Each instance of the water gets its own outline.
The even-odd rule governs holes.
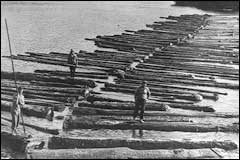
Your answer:
[[[27,51],[40,52],[48,52],[52,51],[61,52],[69,52],[72,47],[75,51],[84,50],[92,51],[97,49],[93,42],[84,40],[84,38],[93,38],[98,35],[109,35],[122,33],[125,29],[134,30],[146,28],[145,25],[160,20],[160,16],[188,14],[206,14],[204,13],[215,14],[188,7],[175,7],[171,6],[175,2],[168,1],[164,2],[138,1],[123,2],[119,1],[109,2],[90,1],[90,2],[83,1],[81,2],[23,2],[1,2],[1,65],[2,70],[11,71],[11,64],[9,60],[2,58],[2,56],[9,55],[8,45],[5,26],[4,22],[4,18],[7,18],[12,46],[13,54],[21,54]],[[32,72],[35,69],[40,67],[43,69],[61,69],[67,67],[63,67],[18,61],[17,60],[16,71]]]

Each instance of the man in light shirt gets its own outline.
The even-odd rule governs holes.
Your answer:
[[[20,120],[21,108],[22,107],[25,105],[23,93],[23,89],[20,87],[19,86],[17,91],[18,93],[13,96],[13,104],[11,108],[12,122],[12,135],[13,133],[17,134],[17,131],[16,130],[18,126]]]
[[[143,120],[143,116],[145,108],[145,105],[151,94],[149,88],[148,89],[146,81],[143,81],[141,86],[136,89],[135,94],[135,107],[133,115],[133,119],[135,120],[140,109],[140,121],[141,123],[145,122]]]

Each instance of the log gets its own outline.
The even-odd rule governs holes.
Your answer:
[[[84,102],[79,102],[78,105],[80,107],[90,107],[94,108],[111,109],[128,110],[133,110],[135,106],[136,105],[132,102],[105,102],[97,101],[93,103],[95,104],[93,104],[86,102],[82,101]],[[152,104],[147,103],[146,106],[146,110],[160,111],[164,111],[168,110],[168,109],[167,105],[161,104],[154,103],[156,104],[150,103]]]
[[[146,116],[144,117],[145,121],[150,122],[193,122],[193,118],[185,117],[175,117],[171,116],[173,117],[163,116]],[[108,115],[110,116],[106,115],[95,115],[93,116],[92,114],[91,118],[93,119],[97,119],[111,121],[129,121],[133,120],[133,117],[131,116],[118,116]],[[82,118],[90,119],[89,118],[89,117],[87,114],[86,116],[82,116]],[[214,120],[216,119],[215,117]]]
[[[45,96],[41,95],[24,93],[25,97],[25,98],[30,99],[43,99],[47,100],[56,101],[59,103],[66,103],[70,100],[69,99],[68,97],[62,97],[64,98],[60,97],[56,97],[52,96],[53,97],[47,96]],[[11,96],[15,93],[17,92],[14,92],[1,90],[1,94],[2,94],[6,95]]]
[[[66,103],[64,104],[65,103],[60,103],[56,101],[51,101],[44,99],[35,99],[37,100],[29,99],[25,99],[25,104],[29,105],[38,106],[42,106],[46,108],[47,109],[49,107],[51,107],[55,110],[53,111],[58,111],[60,112],[64,110],[66,106],[67,106],[71,105]],[[1,94],[1,100],[8,101],[8,102],[12,102],[13,97],[5,94]]]
[[[24,94],[28,95],[31,94],[29,95],[33,94],[45,96],[52,97],[59,97],[63,98],[72,97],[76,97],[76,98],[80,95],[78,94],[67,93],[58,92],[54,91],[56,92],[51,92],[50,90],[48,91],[36,90],[34,89],[24,88]],[[1,86],[1,91],[4,90],[2,91],[16,92],[16,89],[15,88],[5,87]]]
[[[192,105],[187,104],[169,103],[147,103],[145,107],[147,109],[145,110],[154,111],[166,111],[170,109],[169,107],[174,108],[179,108],[184,109],[201,111],[208,112],[212,112],[216,111],[210,106],[206,106]],[[82,101],[84,102],[79,102],[78,105],[80,107],[88,107],[104,109],[110,109],[127,110],[134,110],[135,106],[135,103],[133,102],[98,102],[94,102],[94,104],[89,103]]]
[[[45,149],[39,150],[32,150],[27,153],[27,159],[82,159],[167,159],[172,158],[183,159],[188,158],[192,159],[213,158],[219,158],[218,155],[209,149],[183,149],[165,150],[161,149],[161,150],[154,149],[156,150],[136,150],[125,147],[118,147],[114,148],[100,148],[78,149],[53,149],[49,150]],[[215,151],[218,148],[214,148]]]
[[[96,73],[90,73],[92,74],[81,72],[75,72],[75,77],[85,77],[89,78],[104,79],[108,79],[108,78],[106,74],[104,75],[100,74],[100,75]],[[70,73],[65,71],[58,71],[42,70],[36,70],[33,72],[38,73],[46,73],[50,75],[62,76],[64,77],[69,76]]]
[[[170,88],[158,86],[152,86],[150,83],[149,87],[154,96],[157,91],[158,95],[160,93],[165,93],[165,94],[173,96],[177,98],[190,100],[195,101],[201,101],[202,99],[202,98],[214,100],[217,100],[218,96],[217,97],[217,93],[211,94],[195,92],[196,91],[183,90],[175,88]],[[137,86],[138,87],[140,86],[133,84],[126,84],[120,83],[122,84],[117,84],[105,83],[105,88],[112,87],[120,89],[124,89],[126,88],[130,90],[131,89],[136,90]],[[198,97],[201,96],[203,97]]]
[[[167,98],[171,96],[172,96],[177,99],[181,99],[191,101],[201,101],[201,99],[199,99],[196,95],[192,94],[187,94],[173,93],[169,93],[163,92],[160,90],[158,91],[153,91],[150,93],[154,96],[158,96],[162,98]],[[132,88],[126,89],[128,88],[113,87],[109,86],[105,88],[102,88],[102,90],[107,91],[121,92],[130,94],[134,94],[135,90],[136,89],[130,89]],[[164,102],[164,99],[163,100]]]
[[[88,58],[84,58],[81,54],[77,54],[82,58],[78,58],[78,64],[83,65],[81,64],[91,65],[104,66],[102,67],[106,66],[119,65],[119,66],[128,64],[126,63],[128,62],[121,62],[113,61],[109,59],[103,60],[104,59]],[[67,63],[67,57],[66,57],[62,55],[54,55],[41,53],[37,53],[29,52],[32,54],[29,56],[19,55],[17,56],[25,57],[29,57],[36,58],[44,60],[51,60],[60,62]]]
[[[34,116],[40,118],[45,118],[47,113],[46,108],[42,106],[36,106],[24,105],[26,106],[22,107],[22,113],[25,115],[30,116]],[[13,103],[1,100],[1,111],[5,111],[10,112],[10,111],[12,104]]]
[[[193,88],[189,88],[182,86],[181,87],[177,86],[170,85],[164,84],[159,83],[159,84],[152,83],[147,85],[150,87],[158,87],[170,89],[177,89],[187,91],[194,91],[202,93],[202,92],[205,93],[219,94],[223,95],[227,95],[227,92],[212,91],[208,90],[198,89]],[[122,81],[120,83],[125,85],[129,85],[131,84],[132,86],[132,83],[131,83],[126,80]]]
[[[70,138],[72,137],[66,138],[58,136],[54,136],[49,138],[48,145],[50,149],[61,149],[88,148],[108,148],[123,147],[127,147],[131,149],[145,150],[148,149],[176,149],[180,148],[187,149],[213,148],[221,148],[227,150],[232,150],[237,149],[237,145],[233,142],[225,141],[177,141],[171,140],[167,141],[157,140],[144,140],[128,139],[124,139],[96,138]]]
[[[19,56],[13,56],[13,59],[18,60],[20,60],[34,62],[46,64],[57,65],[68,67],[73,66],[64,62],[55,61],[53,60],[43,59],[35,58],[27,56],[21,56],[17,55]],[[86,64],[78,64],[77,68],[92,69],[96,70],[105,71],[113,67],[109,67],[105,66],[106,67],[93,66]],[[8,56],[2,56],[5,58],[11,58]]]
[[[44,76],[40,74],[24,73],[19,72],[15,72],[16,74],[17,79],[23,81],[33,81],[31,80],[40,81],[53,82],[57,82],[71,84],[76,84],[87,85],[92,88],[96,87],[96,85],[94,81],[90,80],[80,79],[76,79],[66,78],[54,76]],[[9,79],[13,80],[14,78],[13,74],[8,72],[1,71],[1,78],[4,79]]]
[[[112,98],[102,97],[104,96],[93,95],[89,95],[91,96],[87,97],[87,101],[93,104],[94,103],[96,102],[94,101],[98,101],[113,102],[126,102],[124,100],[120,100]]]
[[[1,143],[2,145],[5,144],[9,146],[12,150],[18,152],[23,152],[21,153],[25,152],[25,149],[27,145],[30,142],[26,139],[27,138],[19,135],[15,135],[15,136],[8,132],[2,131],[1,132]]]
[[[78,96],[81,92],[82,94],[83,88],[66,87],[52,87],[48,86],[34,85],[34,81],[30,81],[33,83],[31,85],[30,83],[26,85],[25,84],[21,84],[20,82],[20,85],[18,81],[18,84],[24,89],[28,89],[44,91],[55,92],[59,92],[67,94],[78,94]],[[1,82],[1,86],[3,87],[14,88],[15,86],[14,81],[10,81],[2,80]],[[53,84],[55,84],[54,82]]]
[[[215,132],[219,131],[224,132],[231,132],[238,133],[239,131],[239,126],[238,124],[228,125],[218,125],[206,123],[202,123],[180,122],[149,122],[145,121],[144,123],[140,123],[135,121],[119,121],[111,122],[113,123],[103,120],[99,119],[95,120],[91,118],[87,119],[85,118],[72,118],[70,121],[65,119],[63,127],[65,129],[93,129],[91,128],[100,129],[124,130],[135,129],[148,130],[161,131],[165,131],[169,132],[173,131],[190,132]]]
[[[155,111],[145,111],[144,114],[144,116],[171,116],[190,117],[212,117],[231,118],[238,118],[239,116],[238,114],[230,113],[209,113],[205,112],[189,113],[179,113]],[[79,107],[73,109],[73,115],[107,115],[126,116],[131,116],[133,115],[133,111],[125,110],[121,110],[113,109],[115,110],[107,109],[103,109],[87,107],[83,107],[79,108]]]
[[[138,122],[134,121],[119,121],[111,122],[113,123],[104,120],[98,119],[94,119],[90,117],[89,119],[75,117],[70,120],[65,119],[63,127],[65,129],[93,129],[91,128],[98,129],[106,129],[119,130],[117,129],[124,130],[135,129],[148,130],[161,131],[165,131],[169,132],[171,131],[192,132],[219,132],[217,131],[226,132],[231,132],[238,133],[239,131],[239,126],[238,124],[226,125],[221,125],[219,124],[217,125],[209,123],[202,123],[180,122],[150,122],[146,121],[143,123]]]
[[[30,124],[29,124],[25,122],[24,125],[32,128],[38,131],[40,131],[46,133],[53,134],[54,135],[58,135],[59,133],[58,129],[54,129],[46,128],[43,127]],[[12,120],[7,118],[1,117],[3,119],[9,122],[12,122]],[[22,125],[22,122],[19,123]]]

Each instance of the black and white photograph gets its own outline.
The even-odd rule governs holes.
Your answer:
[[[1,1],[1,159],[239,159],[239,1]]]

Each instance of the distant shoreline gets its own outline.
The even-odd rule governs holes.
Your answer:
[[[209,11],[227,12],[238,12],[239,10],[239,1],[175,1],[174,7],[175,6],[186,6],[193,7],[204,10]]]

